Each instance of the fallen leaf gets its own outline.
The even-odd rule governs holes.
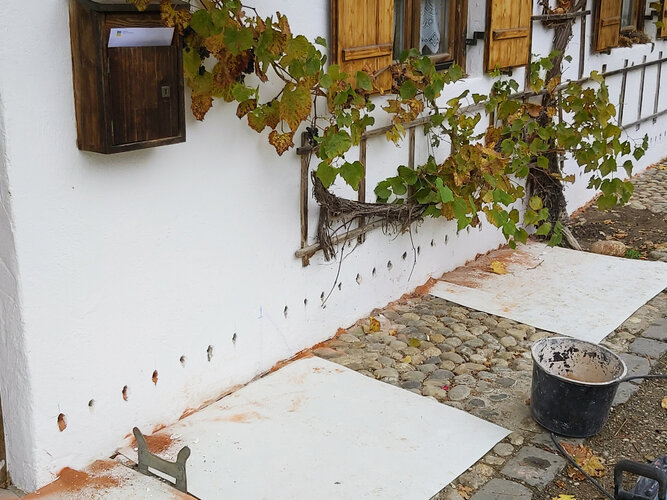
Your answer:
[[[663,409],[667,409],[667,396],[666,396],[662,399],[661,404],[661,406]]]
[[[608,225],[613,223],[614,221],[610,219],[605,219],[604,221],[603,219],[603,223]]]
[[[561,494],[557,497],[552,497],[552,500],[577,500],[575,496],[567,494]]]
[[[388,334],[392,336],[396,336],[398,332],[396,331],[398,330],[390,330],[389,329]]]
[[[505,265],[503,262],[497,261],[492,261],[490,265],[491,271],[495,273],[500,275],[507,274],[507,270]]]
[[[370,321],[369,330],[371,332],[379,332],[381,328],[381,326],[380,321],[373,317],[370,317]]]
[[[592,449],[580,444],[575,446],[575,445],[567,443],[562,443],[563,447],[567,452],[586,473],[593,477],[601,477],[605,475],[605,468],[600,458],[594,455]],[[587,478],[578,470],[570,466],[567,473],[570,478],[581,481]]]
[[[405,357],[401,359],[401,362],[404,363],[408,363],[408,364],[412,362],[411,356],[407,355]]]
[[[420,347],[421,343],[420,340],[419,340],[415,338],[410,338],[408,342],[408,345],[412,347]]]
[[[466,500],[470,499],[472,492],[473,491],[471,487],[464,486],[459,484],[458,489],[458,493],[462,498]]]
[[[613,236],[620,239],[624,238],[628,236],[628,234],[624,232],[617,232],[619,233],[615,233]]]

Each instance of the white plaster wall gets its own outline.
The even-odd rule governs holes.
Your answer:
[[[7,429],[11,472],[18,486],[30,490],[50,481],[63,466],[80,467],[100,456],[110,455],[135,424],[148,433],[157,425],[173,422],[184,412],[267,370],[277,361],[332,335],[339,326],[345,326],[427,280],[503,242],[503,238],[489,225],[456,235],[454,224],[428,220],[410,235],[389,238],[377,230],[345,260],[336,279],[338,263],[326,263],[318,254],[305,269],[293,255],[299,244],[299,159],[293,152],[278,158],[264,136],[239,125],[232,106],[217,103],[203,124],[189,118],[187,143],[108,156],[77,151],[66,0],[49,0],[40,2],[7,2],[0,18],[0,94],[5,105],[7,171],[11,187],[15,243],[20,273],[23,326],[16,320],[6,329],[16,340],[5,357],[17,356],[21,371],[7,388],[4,369],[2,399],[6,416],[14,411],[28,421]],[[292,29],[313,38],[329,32],[329,6],[327,0],[260,1],[253,2],[263,14],[278,10],[289,16]],[[392,174],[401,151],[381,140],[369,144],[369,193],[377,180]],[[451,89],[450,96],[463,90],[488,91],[489,79],[482,75],[483,42],[468,51],[468,78]],[[470,0],[469,35],[484,28],[483,0]],[[594,195],[581,188],[570,194],[575,204]],[[536,30],[534,46],[548,44],[547,35]],[[61,412],[67,417],[67,429],[60,433],[56,421]],[[514,79],[524,81],[524,70],[514,71]],[[129,399],[124,401],[120,391],[128,385]],[[30,36],[26,36],[25,19],[31,19]],[[324,309],[320,302],[334,287]],[[653,129],[663,131],[666,125],[661,120]],[[311,229],[316,207],[311,201]],[[158,370],[157,386],[150,378]]]

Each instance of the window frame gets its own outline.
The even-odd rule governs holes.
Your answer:
[[[631,32],[635,31],[642,32],[644,28],[644,16],[646,5],[645,0],[634,0],[634,21],[632,24],[625,26],[622,23],[622,18],[623,6],[627,0],[621,0],[621,19],[620,34]]]
[[[445,69],[455,63],[465,69],[465,44],[468,8],[468,0],[448,0],[448,52],[427,55],[434,63],[437,69]],[[404,0],[404,17],[403,38],[406,46],[402,49],[418,48],[420,44],[421,0]],[[393,20],[394,26],[398,17],[395,11]]]

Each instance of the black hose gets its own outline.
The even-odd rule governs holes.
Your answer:
[[[667,374],[650,374],[652,375],[646,374],[648,375],[639,375],[626,377],[618,381],[618,383],[621,383],[637,379],[667,379]]]
[[[596,480],[582,469],[570,455],[565,451],[557,440],[555,434],[551,431],[551,437],[554,444],[559,452],[581,473],[603,494],[608,498],[612,500],[615,500],[615,497],[604,489],[604,487]]]

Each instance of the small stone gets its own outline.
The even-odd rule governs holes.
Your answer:
[[[497,466],[502,465],[506,462],[505,461],[504,459],[495,455],[491,455],[484,456],[484,462],[490,465]]]
[[[443,343],[445,340],[445,336],[438,333],[432,333],[430,336],[431,342],[433,342],[435,344]]]
[[[417,314],[409,312],[407,313],[402,314],[402,317],[407,320],[418,321],[421,319]]]
[[[441,360],[439,356],[434,356],[425,360],[424,363],[428,364],[439,365],[441,362]]]
[[[326,359],[331,359],[339,357],[344,355],[344,353],[332,348],[325,347],[321,347],[313,350],[313,354],[321,358]]]
[[[514,450],[514,448],[511,444],[507,443],[499,443],[495,446],[494,446],[493,450],[498,456],[503,457],[507,457],[513,454]]]
[[[427,375],[420,371],[415,370],[415,371],[406,372],[401,374],[400,377],[402,380],[409,381],[415,381],[419,382],[423,381],[426,377],[426,376]]]
[[[526,330],[517,328],[509,328],[506,333],[510,336],[514,338],[518,341],[522,341],[526,339],[527,335],[527,334]]]
[[[512,432],[509,437],[510,441],[511,444],[515,446],[519,446],[523,445],[524,441],[524,437],[519,433],[515,432]]]
[[[477,463],[468,471],[463,474],[459,477],[459,482],[475,490],[481,487],[491,477],[495,474],[495,469],[483,463]]]
[[[440,355],[440,358],[444,361],[452,361],[453,363],[460,364],[464,362],[464,358],[458,354],[453,352],[445,352]]]
[[[446,370],[454,370],[456,366],[456,364],[452,361],[446,360],[448,361],[444,361],[441,363],[439,365],[440,368]]]
[[[347,333],[339,336],[336,338],[341,341],[350,343],[359,342],[359,338],[356,336]]]
[[[401,382],[400,387],[404,389],[410,390],[417,389],[421,389],[421,383],[418,381],[403,381],[405,382]]]
[[[467,386],[463,385],[457,385],[449,390],[449,399],[453,401],[461,401],[468,397],[471,393],[471,389]]]
[[[485,365],[474,363],[465,363],[455,368],[454,373],[459,375],[486,370],[489,370]]]
[[[501,377],[496,380],[496,383],[502,387],[508,388],[514,386],[516,382],[514,379],[507,377]]]
[[[481,339],[477,338],[473,338],[463,343],[468,346],[472,348],[479,348],[483,347],[484,343]]]
[[[404,349],[408,347],[408,344],[399,340],[393,340],[388,344],[390,348],[396,350],[400,350]]]
[[[510,336],[507,336],[500,339],[500,343],[506,348],[515,346],[517,345],[517,341],[514,337]]]
[[[446,339],[445,339],[444,343],[451,346],[455,348],[461,345],[463,343],[462,342],[459,338],[455,337],[450,337]]]
[[[627,248],[625,244],[619,241],[613,240],[600,240],[592,244],[590,248],[591,252],[604,255],[617,256],[624,256]]]
[[[442,351],[436,347],[429,347],[422,352],[422,355],[426,358],[428,358],[436,356],[440,356],[442,353]]]
[[[454,373],[448,370],[442,369],[438,369],[431,373],[429,377],[429,380],[440,380],[440,381],[453,379],[454,377]]]
[[[390,357],[386,356],[379,356],[377,360],[378,361],[384,366],[382,367],[394,367],[396,361]]]
[[[447,391],[438,386],[432,385],[424,385],[422,392],[423,396],[429,396],[434,397],[439,401],[447,399],[448,395]]]
[[[398,371],[396,369],[392,368],[383,368],[375,371],[375,376],[378,378],[382,379],[389,378],[398,379],[399,375]]]

